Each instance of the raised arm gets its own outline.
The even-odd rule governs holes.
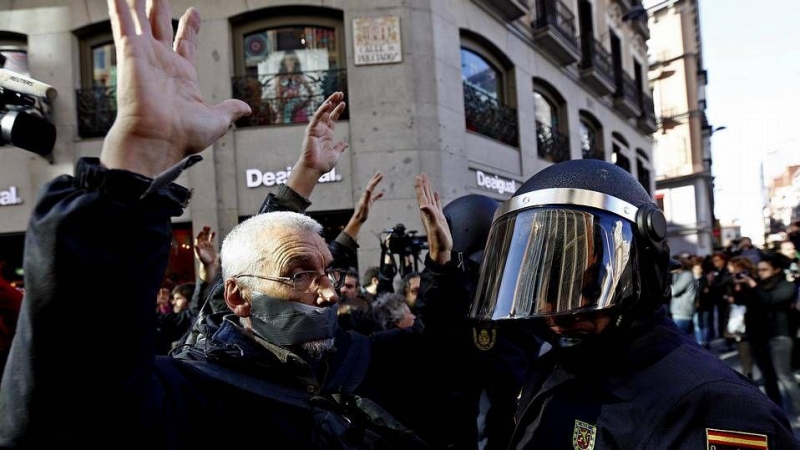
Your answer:
[[[382,180],[383,176],[380,172],[376,172],[366,186],[360,198],[353,215],[345,227],[343,231],[349,235],[353,240],[357,240],[362,225],[368,219],[371,206],[384,195],[384,191],[375,192],[375,189]]]
[[[190,196],[187,190],[175,185],[155,187],[151,178],[210,145],[227,130],[231,122],[250,110],[245,103],[233,99],[213,106],[204,101],[198,88],[194,62],[200,18],[193,8],[182,16],[173,49],[171,17],[164,0],[108,0],[108,5],[117,53],[117,119],[108,134],[100,158],[83,158],[78,162],[74,176],[61,176],[46,186],[36,203],[27,231],[24,262],[27,290],[17,331],[0,390],[0,448],[49,448],[58,439],[60,443],[79,442],[86,447],[96,447],[104,435],[130,436],[151,424],[137,422],[134,417],[153,417],[162,412],[157,380],[153,376],[156,296],[168,262],[172,232],[170,217],[180,215]]]
[[[240,100],[230,99],[216,105],[205,102],[200,92],[195,65],[197,38],[201,21],[197,9],[189,8],[180,20],[176,36],[173,43],[172,21],[168,4],[163,1],[152,1],[148,12],[145,0],[107,0],[117,55],[117,117],[104,142],[100,160],[107,168],[124,169],[151,177],[174,165],[188,155],[201,152],[226,133],[231,123],[251,111],[249,106]]]
[[[346,107],[343,92],[335,92],[318,108],[305,130],[300,157],[294,166],[287,182],[287,186],[303,197],[309,198],[320,177],[334,168],[341,155],[348,146],[344,141],[334,142],[334,131],[336,122]]]
[[[420,211],[421,218],[428,237],[429,249],[429,257],[435,262],[442,264],[447,263],[450,259],[453,242],[449,226],[444,215],[439,193],[434,191],[426,174],[423,173],[415,178],[415,190]]]
[[[335,92],[318,108],[305,129],[300,156],[295,164],[285,185],[279,186],[276,194],[269,194],[259,209],[259,213],[282,210],[303,213],[310,205],[309,198],[320,177],[334,168],[342,153],[347,147],[344,141],[334,142],[334,134],[335,124],[346,106],[343,92]]]

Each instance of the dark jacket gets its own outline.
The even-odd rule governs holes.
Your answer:
[[[188,191],[176,185],[165,186],[142,198],[152,180],[126,171],[102,169],[96,157],[79,160],[74,177],[62,176],[47,185],[39,197],[26,235],[25,260],[27,292],[0,393],[0,448],[107,448],[110,439],[132,448],[180,448],[184,449],[261,447],[290,448],[413,448],[419,441],[387,418],[382,428],[376,428],[365,410],[383,418],[377,408],[344,406],[369,354],[358,338],[331,356],[331,360],[355,361],[353,365],[341,364],[348,372],[330,371],[322,382],[302,360],[242,333],[232,322],[212,322],[219,325],[211,335],[215,346],[195,360],[155,357],[155,299],[167,263],[171,238],[170,216],[179,216],[189,197]],[[91,274],[91,289],[87,289],[87,274]],[[109,245],[123,238],[126,245]],[[338,394],[325,395],[328,386]],[[108,292],[116,293],[110,302]]]
[[[749,433],[766,436],[769,449],[798,449],[800,444],[794,436],[784,413],[751,382],[727,366],[716,357],[698,346],[689,335],[682,333],[666,315],[662,308],[652,316],[638,322],[627,333],[613,334],[599,341],[582,343],[574,349],[549,351],[532,370],[523,392],[518,423],[512,442],[513,449],[557,449],[591,448],[588,441],[593,440],[595,449],[684,449],[715,448],[706,441],[709,430],[723,430],[734,436]]]
[[[420,414],[415,421],[410,421],[406,424],[438,448],[461,449],[478,449],[478,441],[483,441],[484,449],[505,449],[514,427],[514,417],[523,377],[531,358],[529,352],[539,351],[535,340],[527,340],[533,349],[522,349],[519,338],[509,323],[477,323],[467,320],[468,307],[473,295],[478,275],[462,272],[455,263],[437,264],[426,256],[420,282],[420,289],[417,300],[419,316],[426,328],[425,349],[419,353],[424,361],[420,366],[419,386],[430,391],[419,401],[419,410],[428,416]],[[439,417],[449,417],[444,424]]]

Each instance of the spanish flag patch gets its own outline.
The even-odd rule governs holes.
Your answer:
[[[768,450],[768,439],[766,435],[741,432],[735,431],[706,428],[707,442],[707,450],[745,450],[749,449]]]

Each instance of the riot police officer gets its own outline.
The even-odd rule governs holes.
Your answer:
[[[702,348],[667,317],[663,305],[669,301],[669,248],[666,241],[667,222],[651,197],[633,176],[615,165],[600,160],[574,160],[552,165],[530,178],[495,214],[483,261],[481,278],[469,313],[473,319],[525,323],[552,346],[526,375],[511,448],[584,449],[769,448],[800,449],[785,414],[749,381]]]

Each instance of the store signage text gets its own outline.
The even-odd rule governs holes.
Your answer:
[[[246,184],[248,188],[254,188],[262,186],[273,186],[286,183],[291,172],[292,167],[286,167],[285,171],[270,172],[272,171],[262,172],[258,169],[246,169]],[[336,167],[329,172],[322,175],[318,181],[319,183],[338,182],[342,180],[342,176],[337,172]]]
[[[15,186],[10,186],[8,189],[0,191],[0,206],[5,206],[18,205],[23,203],[23,199],[19,197],[17,187]]]
[[[487,174],[477,169],[476,173],[477,181],[477,185],[486,189],[498,192],[500,194],[516,192],[516,181],[499,177],[499,176],[491,174]]]

